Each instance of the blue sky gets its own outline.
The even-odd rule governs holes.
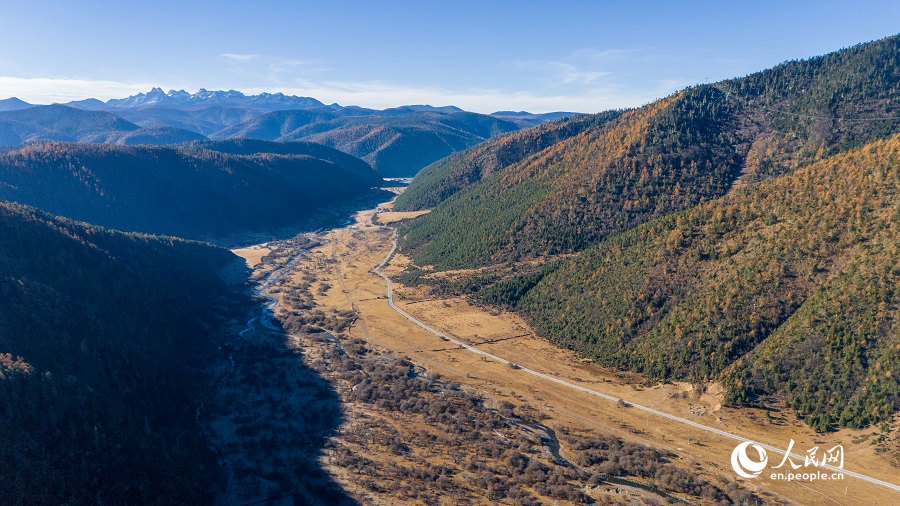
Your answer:
[[[411,103],[452,104],[480,112],[512,109],[539,112],[558,110],[589,112],[642,104],[691,84],[747,74],[789,59],[806,57],[894,34],[900,30],[900,2],[767,1],[737,2],[467,1],[317,1],[200,2],[3,0],[0,4],[0,84],[0,98],[14,95],[37,104],[91,97],[116,98],[159,86],[165,89],[237,89],[245,92],[276,91],[315,97],[323,101],[383,108]]]

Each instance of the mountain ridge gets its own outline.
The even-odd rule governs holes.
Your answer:
[[[774,177],[821,158],[900,131],[900,37],[895,36],[806,60],[790,62],[738,79],[692,87],[641,108],[623,113],[616,120],[565,139],[453,194],[407,228],[403,244],[418,262],[443,267],[468,267],[502,261],[578,251],[613,233],[727,193],[736,182],[746,184]],[[878,122],[845,121],[834,118],[870,118],[887,118]],[[444,184],[442,177],[434,176],[434,185]]]
[[[598,127],[618,117],[623,111],[609,111],[595,115],[577,115],[548,121],[537,127],[529,128],[498,136],[460,152],[448,156],[422,169],[403,193],[396,200],[395,209],[402,211],[430,208],[461,190],[490,175],[541,151],[551,145],[578,134],[587,128]]]
[[[13,111],[25,109],[33,107],[33,105],[21,100],[16,97],[12,97],[0,100],[0,112],[9,111]]]

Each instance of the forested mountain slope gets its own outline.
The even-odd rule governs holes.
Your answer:
[[[34,145],[0,154],[0,198],[38,207],[49,212],[121,230],[169,234],[192,238],[216,238],[243,232],[266,231],[295,224],[327,206],[368,194],[381,180],[364,162],[330,148],[307,144],[281,144],[260,142],[228,141],[219,143],[199,143],[175,147],[94,145],[53,143]]]
[[[211,502],[211,489],[219,477],[214,459],[196,421],[195,409],[208,383],[204,367],[221,342],[220,327],[225,309],[239,302],[236,295],[219,274],[243,264],[227,250],[175,239],[125,234],[49,216],[32,208],[0,202],[0,357],[0,491],[0,504],[198,504]]]
[[[188,149],[207,150],[236,155],[256,155],[263,154],[293,156],[299,156],[322,160],[332,163],[363,181],[367,181],[372,185],[381,184],[382,180],[366,162],[354,156],[321,144],[300,141],[286,142],[274,142],[250,139],[242,139],[238,138],[221,141],[202,141],[189,144]]]
[[[784,399],[820,431],[838,425],[861,426],[888,419],[900,406],[900,292],[900,135],[826,159],[788,174],[612,236],[566,261],[547,274],[502,282],[484,292],[485,300],[512,304],[524,313],[540,334],[561,345],[582,352],[605,365],[640,371],[655,379],[725,380],[731,402],[752,403],[769,396]]]
[[[548,121],[556,120],[570,117],[580,114],[573,112],[566,112],[562,111],[546,113],[532,113],[525,111],[497,111],[490,114],[490,116],[510,121],[517,124],[521,127],[532,127]]]
[[[738,187],[782,174],[824,157],[900,131],[900,37],[895,36],[803,61],[795,61],[743,78],[690,88],[667,98],[624,114],[599,129],[590,129],[559,142],[456,193],[406,228],[402,245],[420,263],[449,268],[471,266],[582,250],[614,233],[721,196]]]
[[[460,190],[498,171],[548,147],[591,128],[599,128],[620,115],[621,111],[611,111],[593,115],[578,115],[549,122],[540,126],[502,135],[479,144],[461,152],[452,154],[428,166],[418,173],[412,183],[398,198],[395,204],[395,209],[404,211],[430,208],[448,198]]]

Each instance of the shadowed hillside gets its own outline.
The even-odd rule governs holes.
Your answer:
[[[241,378],[216,365],[225,362],[238,334],[231,321],[243,321],[263,308],[246,294],[244,262],[227,251],[208,245],[171,238],[121,233],[54,217],[23,206],[0,202],[0,329],[0,433],[5,443],[0,448],[0,503],[14,504],[208,504],[231,477],[210,445],[205,426],[213,395],[223,382]],[[304,437],[291,470],[303,477],[294,484],[293,491],[312,504],[341,504],[343,494],[317,464],[318,452],[341,418],[338,400],[330,388],[293,353],[289,371],[297,386],[292,393],[316,414],[312,417],[294,416],[293,428]],[[247,353],[238,363],[261,359],[258,354]]]
[[[194,408],[204,390],[202,369],[216,349],[224,309],[238,301],[216,272],[232,267],[238,259],[224,250],[179,240],[115,233],[87,225],[60,220],[28,208],[0,202],[0,304],[0,392],[0,433],[5,441],[0,450],[0,502],[7,504],[47,504],[207,502],[218,477],[215,461],[194,419]]]
[[[30,146],[0,154],[0,198],[35,206],[50,212],[122,230],[170,234],[193,238],[227,237],[244,232],[268,231],[293,225],[336,203],[348,202],[371,193],[371,188],[380,184],[380,179],[364,162],[330,148],[307,144],[278,144],[259,142],[228,141],[216,143],[198,143],[179,147],[119,146],[50,143]]]

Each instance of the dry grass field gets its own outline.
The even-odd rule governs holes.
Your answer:
[[[849,430],[819,435],[786,411],[724,408],[718,385],[663,384],[649,385],[640,376],[602,369],[539,338],[516,315],[474,305],[463,297],[436,297],[425,288],[402,287],[395,282],[395,303],[416,318],[464,342],[528,368],[624,400],[613,402],[540,378],[446,342],[415,325],[387,305],[385,281],[370,272],[391,249],[393,229],[376,224],[415,217],[390,211],[390,204],[356,214],[356,223],[324,233],[321,244],[308,252],[279,290],[284,293],[300,290],[310,295],[290,301],[284,297],[275,310],[282,323],[313,308],[325,315],[345,315],[346,321],[333,333],[338,343],[348,339],[367,349],[364,360],[403,360],[429,378],[439,377],[441,385],[458,385],[462,392],[483,399],[483,407],[503,406],[517,414],[500,418],[499,426],[516,427],[514,438],[502,431],[470,431],[458,438],[447,437],[448,429],[426,413],[411,413],[353,399],[354,385],[343,385],[336,372],[314,365],[337,389],[348,408],[347,418],[326,453],[325,466],[338,482],[360,500],[382,504],[420,504],[425,498],[411,493],[417,490],[446,504],[492,502],[481,486],[470,483],[471,477],[514,466],[506,454],[485,455],[478,449],[488,443],[509,445],[523,434],[522,426],[535,421],[559,437],[551,438],[572,467],[554,465],[554,459],[540,448],[548,439],[525,435],[520,450],[564,477],[559,479],[604,504],[613,501],[715,503],[720,499],[661,489],[659,478],[632,476],[621,486],[598,477],[592,482],[577,463],[586,441],[593,437],[611,437],[665,454],[668,467],[691,475],[729,496],[750,492],[763,503],[898,505],[900,494],[849,476],[837,481],[791,482],[770,480],[765,475],[753,480],[741,480],[732,471],[729,460],[736,441],[629,407],[629,403],[636,403],[780,448],[795,440],[795,454],[816,446],[825,449],[841,443],[845,449],[847,469],[893,483],[900,472],[890,456],[871,443],[879,429]],[[410,262],[400,251],[384,270],[395,279]],[[308,360],[322,353],[314,340],[298,340]],[[553,500],[525,482],[515,485],[540,501],[552,504]],[[442,476],[415,476],[414,469],[449,468]],[[252,262],[256,250],[238,251]],[[483,465],[467,470],[473,459]],[[500,503],[523,504],[507,497]],[[309,328],[296,326],[303,336]]]
[[[252,268],[259,264],[262,258],[263,257],[272,251],[263,245],[256,245],[232,250],[232,252],[246,260],[248,266]]]
[[[398,211],[385,211],[378,213],[375,217],[377,223],[384,224],[389,224],[408,219],[411,219],[428,213],[431,210],[422,210],[418,211],[408,211],[404,212]]]

